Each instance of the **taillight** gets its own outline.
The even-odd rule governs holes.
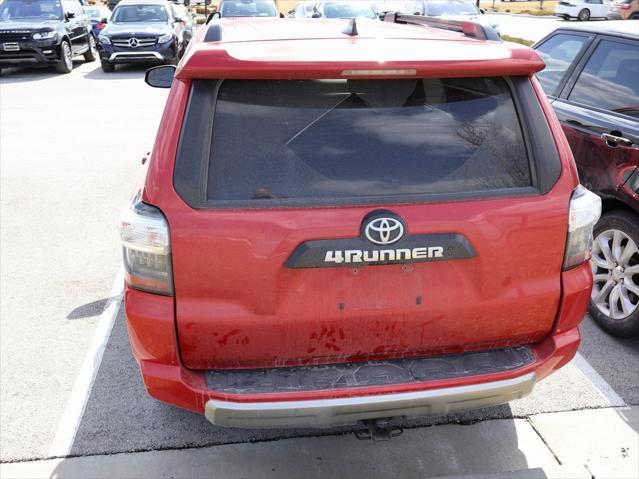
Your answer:
[[[631,5],[629,4],[623,4],[619,7],[622,7],[620,8],[626,10],[631,8]]]
[[[563,268],[565,270],[570,269],[582,264],[590,259],[592,250],[593,236],[593,227],[599,219],[601,214],[601,198],[580,185],[574,191],[571,198],[569,208],[569,216],[568,231]]]
[[[159,209],[141,202],[138,194],[129,208],[123,212],[120,221],[120,233],[123,246],[123,255],[126,274],[125,278],[128,285],[133,288],[152,293],[167,295],[173,295],[173,286],[171,266],[171,256],[168,223]]]

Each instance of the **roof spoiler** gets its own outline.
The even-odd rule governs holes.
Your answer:
[[[492,27],[474,21],[460,20],[455,20],[417,15],[407,15],[396,12],[389,12],[384,16],[384,21],[395,23],[399,23],[415,25],[421,25],[464,33],[465,36],[481,40],[500,41],[502,40]]]

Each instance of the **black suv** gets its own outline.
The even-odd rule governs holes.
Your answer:
[[[594,276],[594,283],[590,307],[591,316],[609,333],[621,336],[639,334],[639,31],[630,22],[619,25],[580,25],[573,27],[563,27],[550,34],[533,47],[546,61],[546,69],[537,75],[552,104],[572,149],[582,185],[601,196],[603,203],[603,214],[595,229],[595,241],[591,263]]]
[[[59,73],[69,73],[73,67],[73,56],[83,54],[86,61],[91,62],[97,59],[96,41],[92,33],[91,23],[78,0],[6,0],[0,4],[0,69],[14,66],[33,65],[54,65]]]
[[[137,62],[176,63],[184,52],[186,45],[184,37],[184,20],[178,16],[168,2],[161,0],[122,0],[115,9],[107,26],[100,33],[98,37],[98,47],[101,64],[104,72],[113,72],[116,64]]]

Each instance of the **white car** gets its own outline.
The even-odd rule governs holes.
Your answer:
[[[608,0],[562,0],[555,7],[554,15],[567,20],[575,18],[581,21],[586,21],[591,19],[600,18],[605,19],[607,15],[611,5]]]

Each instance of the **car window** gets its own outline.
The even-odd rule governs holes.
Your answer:
[[[537,74],[537,77],[547,94],[558,94],[555,91],[571,64],[584,48],[589,40],[587,36],[560,33],[550,38],[538,47],[536,49],[546,64],[545,69]]]
[[[79,1],[72,1],[71,3],[73,7],[73,12],[77,15],[84,15],[85,12],[84,11],[81,4],[80,5]]]
[[[531,173],[522,133],[510,90],[503,78],[467,79],[343,80],[266,81],[250,80],[225,80],[220,86],[215,108],[207,192],[208,200],[255,200],[273,198],[345,198],[478,191],[531,186]]]
[[[183,20],[187,20],[189,15],[185,7],[180,5],[174,6],[176,5],[173,6],[174,12],[174,16],[177,17],[181,18]]]
[[[378,18],[368,3],[364,2],[362,3],[356,1],[352,2],[325,2],[323,10],[325,18],[350,18],[357,17]]]
[[[426,14],[429,16],[456,15],[462,15],[469,14],[474,15],[480,13],[476,6],[473,4],[461,1],[457,2],[443,1],[430,1],[426,3]]]
[[[0,20],[5,21],[16,19],[28,19],[32,18],[45,19],[60,19],[63,12],[60,0],[36,0],[32,1],[26,0],[6,0],[0,4]]]
[[[254,0],[256,1],[238,0],[225,0],[222,4],[220,13],[222,17],[276,17],[277,13],[274,2],[270,0],[266,1]]]
[[[85,13],[92,19],[100,19],[100,10],[98,7],[90,6],[85,6],[84,9]]]
[[[624,43],[608,40],[603,40],[599,44],[586,64],[569,96],[569,100],[606,110],[620,112],[636,110],[639,105],[639,42],[635,44]]]
[[[143,4],[138,5],[120,5],[115,8],[112,17],[112,22],[117,23],[150,22],[168,22],[168,15],[166,10],[163,5]]]

